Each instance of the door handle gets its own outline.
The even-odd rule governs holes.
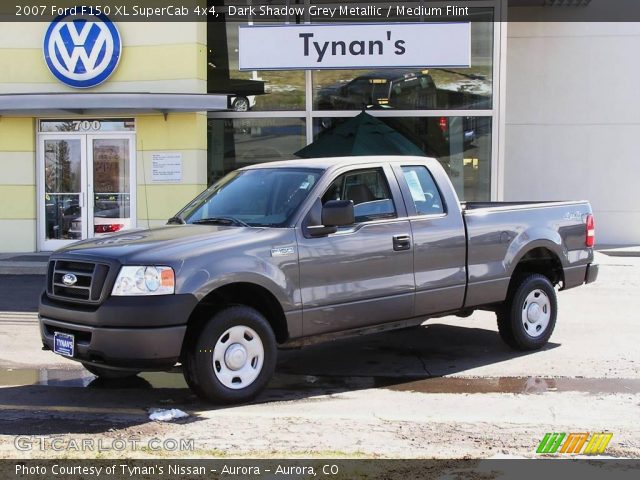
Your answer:
[[[393,235],[393,251],[400,251],[409,250],[411,247],[411,237],[408,235]]]

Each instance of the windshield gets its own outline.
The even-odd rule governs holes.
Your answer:
[[[199,196],[179,213],[178,217],[188,223],[216,223],[265,227],[286,227],[291,217],[306,198],[322,174],[322,170],[302,168],[260,168],[233,172],[223,178]]]

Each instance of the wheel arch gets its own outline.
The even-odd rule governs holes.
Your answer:
[[[518,256],[517,261],[514,261],[512,270],[510,275],[509,290],[510,294],[521,280],[528,275],[536,273],[547,277],[554,286],[564,282],[564,270],[561,258],[554,249],[555,244],[550,245],[546,242],[536,242],[536,244],[530,245]]]
[[[238,281],[218,286],[203,297],[189,317],[187,338],[192,331],[197,330],[217,312],[231,305],[243,305],[253,308],[262,314],[272,327],[278,343],[284,343],[289,337],[289,330],[285,313],[281,304],[275,295],[265,287],[256,283],[244,281]]]

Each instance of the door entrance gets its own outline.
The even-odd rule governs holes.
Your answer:
[[[52,251],[79,240],[135,227],[135,193],[132,187],[135,183],[135,133],[114,133],[112,129],[100,130],[101,121],[62,122],[42,120],[38,141],[39,206],[39,250]],[[73,127],[74,123],[90,125],[91,133],[79,133],[80,127],[48,134],[46,121]]]

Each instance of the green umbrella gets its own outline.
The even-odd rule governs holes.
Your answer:
[[[404,136],[377,118],[370,115],[363,111],[356,116],[332,128],[321,133],[314,142],[295,153],[296,156],[303,158],[335,157],[340,156],[385,155],[409,155],[426,156],[423,151]]]

